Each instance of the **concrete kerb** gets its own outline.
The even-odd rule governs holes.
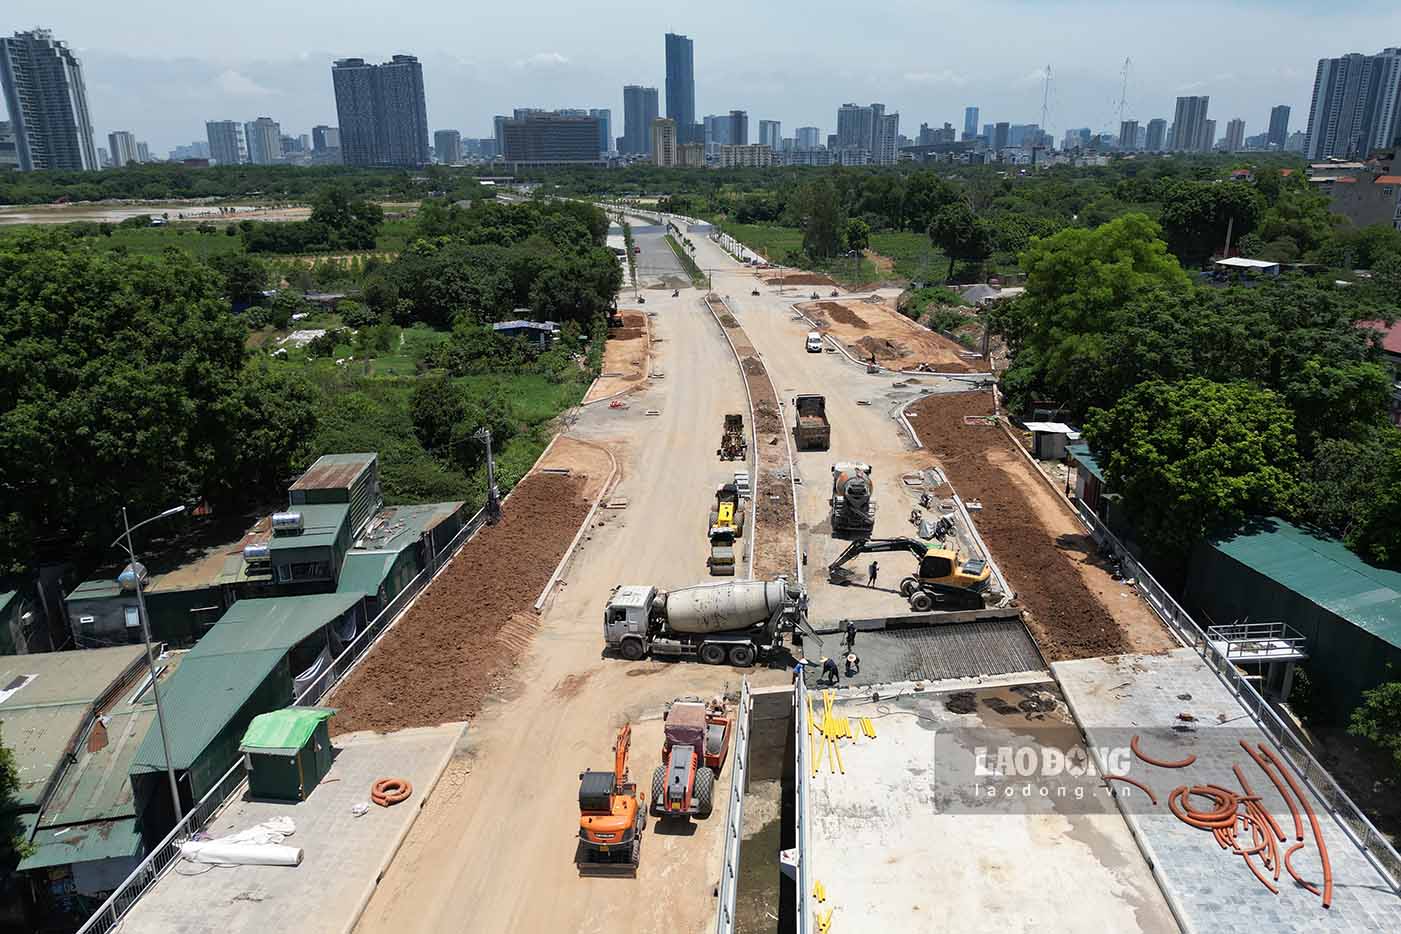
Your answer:
[[[405,824],[377,869],[374,877],[369,883],[363,896],[358,902],[347,924],[341,928],[342,934],[352,934],[369,904],[381,880],[388,871],[403,844],[422,813],[441,778],[455,755],[468,728],[468,723],[463,722],[455,740],[441,760],[428,786],[422,789],[415,789],[418,794],[418,805],[412,819]]]
[[[718,314],[713,310],[708,293],[703,296],[702,301],[720,329],[735,358],[745,391],[749,419],[751,438],[750,449],[753,461],[749,464],[751,473],[750,496],[750,514],[749,525],[751,532],[747,548],[746,579],[752,579],[754,550],[757,533],[757,501],[759,490],[759,454],[757,436],[757,428],[751,395],[741,359],[735,346]],[[733,312],[726,306],[726,312],[733,317]]]
[[[652,348],[652,336],[650,324],[650,317],[644,312],[643,316],[646,332],[646,350],[644,360],[644,367],[643,382],[619,391],[608,396],[580,403],[578,407],[582,409],[599,403],[611,401],[633,392],[646,385],[646,380],[651,378]],[[588,390],[586,390],[585,398],[603,376],[599,376],[592,381]]]
[[[610,491],[618,472],[617,462],[611,450],[604,446],[604,451],[608,454],[611,467],[609,475],[585,518],[581,523],[574,537],[533,605],[535,612],[540,612],[578,546],[585,532],[589,528],[600,505]]]
[[[1187,913],[1166,881],[1160,869],[1158,856],[1151,843],[1140,833],[1135,821],[1131,820],[1119,795],[1111,794],[1123,821],[1133,838],[1172,914],[1184,934],[1193,934],[1197,929],[1191,924]],[[1073,696],[1061,686],[1056,666],[1052,665],[1050,670],[1064,702],[1081,735],[1086,738],[1086,745],[1101,776],[1116,774],[1109,769],[1102,750],[1092,744],[1077,710]]]

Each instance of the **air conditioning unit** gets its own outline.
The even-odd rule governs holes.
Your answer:
[[[246,545],[243,550],[243,557],[246,563],[253,564],[268,563],[270,560],[270,546],[264,543]]]
[[[275,533],[288,534],[299,534],[304,530],[303,515],[299,512],[279,512],[272,515],[272,527]]]

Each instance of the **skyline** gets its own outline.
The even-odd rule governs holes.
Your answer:
[[[664,15],[632,15],[624,26],[609,18],[627,5],[605,4],[611,34],[592,43],[598,23],[554,22],[542,1],[525,11],[494,11],[478,16],[429,0],[444,28],[374,21],[354,15],[373,8],[362,0],[336,6],[334,37],[325,29],[326,2],[277,12],[278,31],[260,29],[267,0],[252,0],[235,10],[198,10],[179,23],[158,15],[154,0],[135,0],[120,10],[82,8],[71,0],[43,4],[16,0],[6,32],[40,26],[52,29],[83,60],[96,135],[128,129],[159,153],[200,138],[205,121],[269,116],[297,133],[336,119],[329,69],[337,57],[387,61],[393,54],[417,55],[423,64],[430,130],[457,129],[469,137],[490,137],[492,115],[521,107],[607,107],[620,114],[625,83],[665,88],[665,32],[683,34],[694,42],[696,116],[744,108],[752,117],[833,132],[841,103],[879,101],[902,114],[902,131],[913,137],[920,123],[961,125],[964,107],[978,106],[983,122],[1040,123],[1043,68],[1052,67],[1049,130],[1057,141],[1072,126],[1117,133],[1123,52],[1133,56],[1126,119],[1171,118],[1177,95],[1208,94],[1220,126],[1239,116],[1249,136],[1266,130],[1271,106],[1289,105],[1302,129],[1317,59],[1351,52],[1376,53],[1391,25],[1401,36],[1401,14],[1379,13],[1364,23],[1250,2],[1212,8],[1215,23],[1258,29],[1261,14],[1280,22],[1267,45],[1249,42],[1249,34],[1198,36],[1189,27],[1189,10],[1152,24],[1154,55],[1141,48],[1148,24],[1142,15],[1107,15],[1095,4],[993,2],[976,15],[945,3],[923,8],[897,46],[884,34],[881,56],[852,55],[850,48],[869,48],[871,25],[857,23],[839,30],[819,30],[826,9],[841,17],[835,4],[817,0],[795,21],[789,4],[746,14],[744,34],[705,24],[724,22],[725,2],[706,21],[678,22]],[[449,45],[457,23],[467,19],[479,36],[483,25],[501,24],[488,48],[464,52]],[[991,21],[1005,26],[994,42],[946,46],[925,36],[960,34],[949,26],[969,22],[972,35],[982,35]],[[833,58],[829,66],[801,39],[813,32],[826,32],[822,50]],[[764,23],[785,19],[782,44],[763,42]],[[911,4],[897,0],[896,16]],[[626,49],[627,59],[606,52]]]

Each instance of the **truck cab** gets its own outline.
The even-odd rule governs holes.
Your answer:
[[[613,592],[605,610],[604,627],[605,643],[610,646],[617,646],[624,657],[633,660],[640,659],[645,654],[650,637],[650,620],[652,607],[657,595],[657,588],[648,586],[618,586]]]

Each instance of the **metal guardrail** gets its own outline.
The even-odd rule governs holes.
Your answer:
[[[82,926],[77,934],[104,934],[114,929],[145,892],[155,885],[178,858],[181,844],[206,827],[217,812],[245,784],[246,774],[241,757],[141,862]],[[458,549],[485,522],[485,510],[478,510],[448,543],[429,559],[423,570],[352,640],[328,668],[293,700],[293,706],[314,705],[327,695],[355,666],[392,625],[407,606],[449,562]]]
[[[1251,717],[1255,724],[1274,744],[1302,779],[1323,803],[1395,892],[1401,893],[1401,855],[1349,797],[1311,753],[1306,742],[1288,722],[1282,718],[1227,655],[1215,647],[1207,633],[1107,528],[1096,514],[1077,497],[1071,497],[1073,504],[1098,544],[1109,542],[1120,558],[1125,575],[1136,579],[1138,588],[1151,607],[1169,626],[1182,643],[1193,650],[1203,659]]]
[[[807,689],[802,678],[796,678],[794,684],[793,698],[794,708],[793,714],[795,761],[795,835],[796,853],[794,872],[796,891],[796,934],[809,934],[811,914],[809,902],[812,888],[806,857],[809,850],[808,830],[810,765],[809,760],[811,753],[805,721],[808,708]]]
[[[743,822],[743,798],[748,779],[752,704],[748,679],[743,677],[736,719],[738,723],[731,775],[731,786],[724,834],[722,866],[716,924],[716,934],[733,934],[736,927],[735,915]]]
[[[1259,661],[1268,661],[1270,655],[1306,655],[1307,638],[1282,621],[1245,622],[1211,626],[1207,630],[1207,638],[1214,643],[1225,643],[1227,657],[1252,658]]]

